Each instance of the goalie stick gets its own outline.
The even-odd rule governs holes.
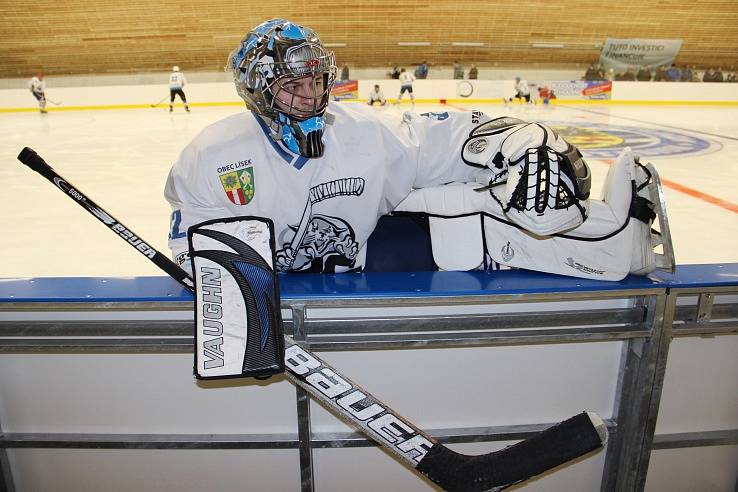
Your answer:
[[[363,432],[405,464],[411,467],[446,491],[499,491],[600,448],[606,443],[608,433],[604,423],[595,413],[583,412],[510,447],[483,455],[471,456],[454,452],[425,433],[389,407],[306,349],[297,344],[289,337],[285,336],[285,359],[286,375],[290,381],[306,390],[311,396],[345,421]],[[35,151],[27,147],[17,156],[20,161],[43,176],[189,290],[194,290],[191,276],[163,254],[155,250],[54,171]]]

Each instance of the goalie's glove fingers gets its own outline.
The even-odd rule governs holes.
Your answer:
[[[548,146],[559,152],[564,151],[568,144],[556,132],[544,125],[536,123],[528,123],[512,118],[498,118],[480,126],[474,130],[464,144],[462,151],[462,158],[467,164],[477,167],[488,167],[498,173],[524,156],[527,149]]]
[[[525,155],[529,149],[536,149],[542,147],[549,147],[557,152],[564,152],[569,144],[552,129],[544,125],[537,123],[530,123],[532,124],[522,125],[510,131],[505,138],[500,147],[500,152],[509,165],[517,164]]]

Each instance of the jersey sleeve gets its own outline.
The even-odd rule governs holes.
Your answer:
[[[469,112],[444,112],[431,112],[413,116],[412,123],[418,138],[420,151],[416,178],[412,187],[419,188],[442,185],[450,182],[465,182],[476,181],[487,184],[491,171],[466,164],[462,158],[462,148],[472,129],[489,118],[477,111]]]
[[[200,153],[196,145],[190,144],[182,152],[170,171],[165,186],[164,194],[172,209],[168,239],[168,244],[171,251],[173,260],[187,271],[191,270],[188,251],[187,232],[191,226],[210,219],[221,217],[228,217],[232,215],[229,210],[218,203],[203,170],[200,160]]]

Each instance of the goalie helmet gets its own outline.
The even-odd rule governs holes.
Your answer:
[[[226,69],[232,71],[237,92],[244,100],[248,108],[264,120],[271,130],[271,137],[275,140],[280,140],[292,151],[306,157],[321,157],[324,150],[322,139],[325,123],[324,113],[327,107],[330,92],[336,77],[335,54],[326,52],[316,33],[312,30],[283,19],[274,19],[263,23],[251,31],[229,55]]]

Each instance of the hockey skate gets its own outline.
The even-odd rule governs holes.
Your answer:
[[[664,197],[663,188],[658,172],[651,163],[641,164],[638,157],[635,157],[635,162],[638,169],[639,183],[636,195],[647,200],[655,216],[649,223],[639,223],[640,229],[634,234],[633,253],[631,264],[631,273],[644,275],[658,269],[673,273],[675,269],[675,257]],[[657,252],[660,247],[661,252]]]

